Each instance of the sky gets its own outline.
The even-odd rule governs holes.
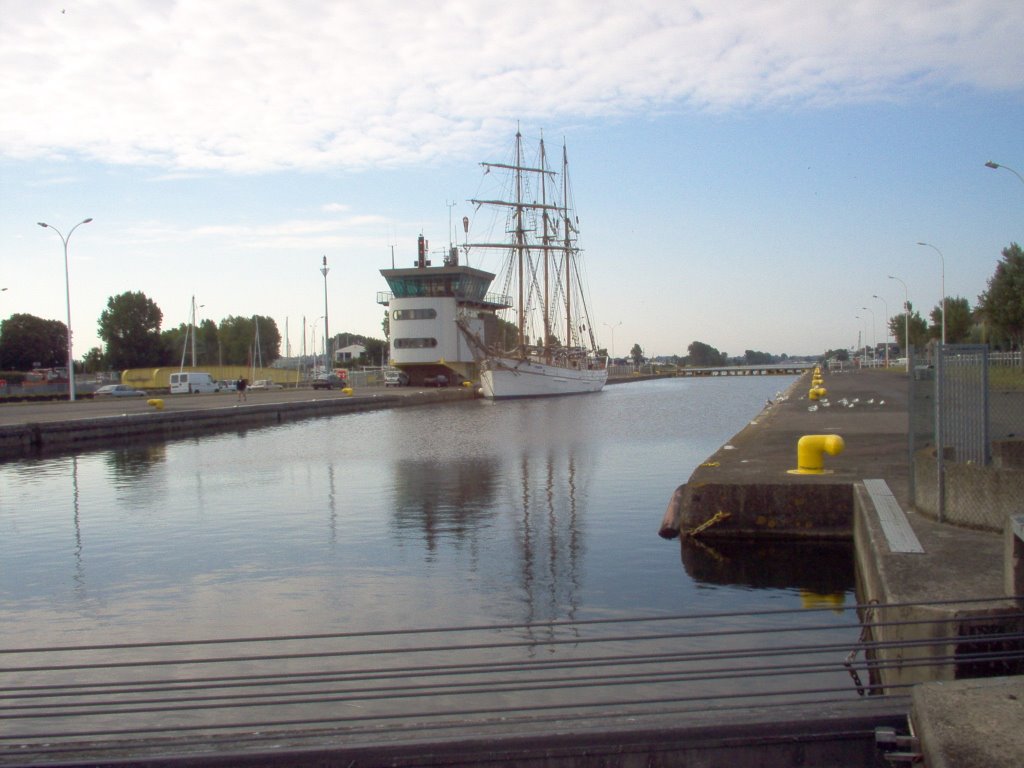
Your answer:
[[[322,326],[325,280],[319,268],[326,255],[329,329],[382,338],[381,268],[413,265],[419,233],[443,250],[481,183],[481,161],[504,160],[518,126],[527,141],[567,143],[596,332],[602,344],[621,357],[636,343],[650,356],[682,354],[697,340],[734,356],[750,350],[798,356],[885,341],[885,317],[900,313],[905,296],[926,316],[946,292],[975,304],[1008,244],[1024,242],[1024,182],[1008,168],[1024,173],[1024,3],[1007,0],[550,0],[513,3],[315,0],[0,0],[0,289],[0,319],[19,312],[66,322],[67,302],[62,241],[45,223],[64,233],[89,216],[68,240],[68,278],[75,357],[100,344],[96,323],[111,296],[139,290],[161,307],[164,330],[189,321],[194,296],[198,321],[256,314],[272,316],[296,353]],[[470,263],[495,272],[498,263]]]

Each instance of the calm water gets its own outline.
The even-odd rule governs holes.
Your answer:
[[[656,535],[671,493],[701,462],[760,412],[763,403],[792,382],[786,377],[674,380],[611,386],[597,396],[491,404],[484,401],[340,416],[223,435],[0,465],[0,646],[261,635],[647,614],[799,607],[820,592],[850,597],[854,576],[847,549],[805,551],[767,547],[685,549]]]

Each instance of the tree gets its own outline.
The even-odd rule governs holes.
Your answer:
[[[0,369],[6,370],[27,371],[38,365],[42,367],[64,367],[67,363],[67,329],[65,324],[56,320],[47,320],[28,314],[15,314],[0,323]]]
[[[950,344],[963,343],[969,339],[974,321],[972,312],[967,299],[960,297],[947,297],[945,301],[945,312],[946,342]],[[942,323],[943,307],[939,305],[932,309],[930,314],[931,324],[928,330],[931,337],[937,339],[942,339]]]
[[[250,317],[230,316],[221,321],[218,332],[225,365],[247,365],[255,363],[268,366],[280,356],[281,337],[274,320],[268,317],[256,315]],[[255,349],[256,333],[257,325],[259,330],[259,350]]]
[[[98,335],[106,344],[106,359],[109,366],[114,369],[138,368],[161,364],[163,346],[160,337],[162,313],[156,304],[141,292],[126,292],[108,299],[107,306],[99,318]]]
[[[743,360],[746,365],[766,365],[774,362],[773,356],[769,353],[750,350],[746,350]]]
[[[697,367],[711,367],[720,366],[726,364],[727,356],[715,348],[702,342],[694,341],[688,346],[688,364]]]
[[[370,338],[364,339],[364,345],[366,349],[365,356],[367,365],[381,365],[386,364],[389,350],[388,341]]]
[[[83,356],[82,363],[83,370],[87,373],[96,373],[105,370],[106,366],[103,351],[101,347],[93,347]]]
[[[997,332],[1005,335],[1010,341],[1011,346],[1020,350],[1024,344],[1024,252],[1018,244],[1013,243],[1002,251],[1003,260],[997,264],[995,272],[988,280],[988,289],[978,297],[978,312]]]
[[[636,342],[631,349],[630,356],[632,358],[634,365],[639,366],[644,362],[644,355],[641,346]]]
[[[927,345],[929,334],[927,323],[918,311],[912,311],[909,320],[910,342],[915,348],[920,349]],[[908,348],[905,336],[905,329],[907,322],[905,315],[901,314],[892,317],[889,321],[889,329],[900,348],[905,352]],[[912,305],[908,307],[913,310]]]

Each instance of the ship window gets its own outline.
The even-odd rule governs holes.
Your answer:
[[[435,319],[437,315],[436,310],[432,308],[420,308],[416,309],[393,310],[392,315],[393,319],[397,321],[404,320],[429,319]]]
[[[394,341],[394,347],[397,349],[414,349],[431,348],[436,347],[438,342],[436,338],[396,338]]]

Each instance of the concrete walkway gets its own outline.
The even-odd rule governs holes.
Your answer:
[[[702,537],[853,537],[861,603],[910,606],[894,610],[880,609],[866,621],[930,621],[918,628],[875,629],[874,640],[892,640],[902,647],[888,656],[898,667],[884,676],[886,686],[914,685],[912,712],[907,713],[922,741],[917,747],[931,766],[1024,766],[1024,677],[952,680],[960,671],[957,665],[902,667],[917,654],[958,653],[973,637],[990,638],[993,632],[1021,632],[1020,602],[1009,599],[983,605],[970,602],[1004,596],[1004,535],[942,524],[915,511],[911,498],[906,374],[882,371],[859,371],[824,375],[828,402],[808,400],[809,377],[802,377],[782,400],[771,404],[739,434],[707,460],[672,497],[659,531],[666,539],[692,530],[721,512],[730,514],[698,534]],[[797,466],[797,443],[801,435],[841,435],[846,448],[836,456],[823,456],[827,474],[800,475],[787,472]],[[884,480],[921,551],[903,551],[882,523],[882,514],[863,480]],[[936,643],[916,651],[901,644],[923,640]]]

